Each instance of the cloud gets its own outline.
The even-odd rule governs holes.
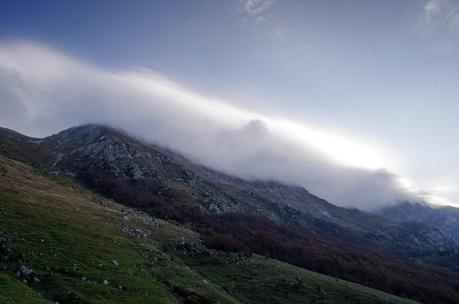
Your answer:
[[[287,39],[288,35],[287,27],[284,25],[274,21],[273,15],[271,11],[273,6],[278,0],[240,0],[241,5],[244,16],[243,20],[251,26],[257,36],[261,38],[276,40],[283,40]]]
[[[416,193],[403,187],[397,175],[381,168],[388,162],[375,149],[358,142],[323,131],[313,126],[280,117],[273,117],[235,107],[230,103],[217,98],[202,95],[178,84],[152,71],[140,69],[124,70],[107,70],[81,61],[44,46],[31,43],[16,42],[0,45],[0,124],[33,136],[45,136],[71,126],[90,122],[107,124],[124,129],[149,141],[177,150],[192,160],[222,171],[248,179],[276,180],[303,186],[312,192],[336,204],[369,210],[401,200],[418,198]]]
[[[443,9],[443,8],[447,2],[447,0],[432,0],[427,2],[424,6],[424,16],[426,21],[430,22],[436,17],[440,14]]]
[[[449,26],[449,30],[453,32],[459,32],[459,6],[449,12],[447,19],[447,22]]]
[[[455,33],[459,32],[459,1],[455,0],[431,0],[424,4],[423,10],[422,19],[425,24],[428,25],[430,30],[439,31],[444,31],[444,30]]]
[[[250,15],[255,16],[260,16],[268,10],[276,1],[277,0],[241,0],[242,6],[245,12]]]

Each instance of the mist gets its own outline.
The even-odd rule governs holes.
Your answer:
[[[100,123],[122,129],[147,141],[174,149],[193,161],[227,173],[247,179],[272,180],[302,186],[311,192],[335,204],[369,211],[404,200],[417,200],[426,199],[421,194],[406,188],[399,181],[401,177],[385,168],[385,160],[377,151],[360,143],[321,131],[319,126],[312,126],[282,117],[276,117],[239,108],[227,101],[200,94],[153,71],[142,69],[111,70],[98,67],[43,45],[29,42],[11,42],[0,45],[0,125],[23,133],[30,136],[43,137],[72,126],[88,123]]]

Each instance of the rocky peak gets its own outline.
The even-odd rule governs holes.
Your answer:
[[[73,143],[77,142],[80,144],[82,144],[95,141],[95,140],[109,131],[109,127],[101,125],[93,124],[84,125],[73,127],[60,132],[47,138],[48,141],[56,141],[61,144],[66,143]]]

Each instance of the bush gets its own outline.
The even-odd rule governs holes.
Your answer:
[[[241,252],[244,248],[239,240],[230,235],[218,234],[212,234],[214,235],[209,235],[205,237],[204,242],[207,247],[219,250],[221,250],[229,252]]]

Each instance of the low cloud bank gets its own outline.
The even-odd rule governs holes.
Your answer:
[[[0,124],[32,136],[45,136],[71,126],[87,123],[102,123],[123,129],[147,140],[176,150],[193,160],[216,169],[248,179],[270,179],[303,186],[313,193],[341,206],[351,206],[366,210],[371,210],[402,200],[417,199],[416,195],[401,186],[396,175],[380,167],[384,165],[377,155],[366,147],[332,135],[321,132],[314,128],[283,119],[279,119],[241,109],[221,100],[201,95],[177,84],[151,71],[143,70],[112,71],[99,68],[76,59],[44,46],[31,43],[16,42],[0,45]]]

